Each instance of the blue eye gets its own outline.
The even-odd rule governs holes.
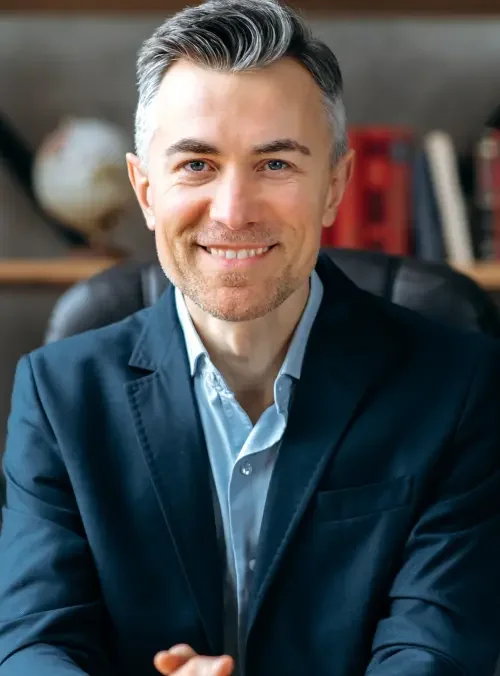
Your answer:
[[[273,171],[278,171],[288,167],[288,165],[286,162],[279,160],[271,160],[267,163],[272,172]]]
[[[187,168],[189,168],[189,170],[195,173],[199,173],[203,170],[206,165],[206,162],[199,160],[194,160],[196,161],[191,161],[184,166]]]

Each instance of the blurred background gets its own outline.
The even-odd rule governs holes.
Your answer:
[[[0,10],[0,449],[3,445],[14,370],[19,357],[42,343],[50,311],[69,284],[120,258],[144,260],[155,257],[152,238],[123,182],[122,149],[133,149],[132,133],[135,102],[135,57],[140,44],[167,15],[189,2],[146,0],[79,0],[2,0]],[[360,162],[337,225],[324,236],[324,245],[372,248],[435,260],[444,260],[468,272],[495,296],[500,289],[500,216],[499,124],[500,88],[500,0],[420,0],[302,0],[301,6],[315,32],[336,52],[345,79],[345,99],[353,144],[359,150]],[[89,203],[96,207],[95,213],[84,212]]]

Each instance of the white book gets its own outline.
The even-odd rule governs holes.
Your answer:
[[[436,130],[428,133],[424,138],[424,148],[427,154],[430,173],[434,188],[436,201],[439,213],[446,256],[449,263],[459,266],[466,266],[474,263],[474,254],[468,215],[462,188],[460,182],[456,152],[452,138],[448,133]]]

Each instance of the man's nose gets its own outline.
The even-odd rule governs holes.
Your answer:
[[[217,184],[212,201],[210,211],[210,217],[212,221],[220,223],[229,229],[234,230],[238,230],[247,227],[258,220],[257,208],[258,209],[256,192],[254,187],[251,183],[251,179],[245,181],[244,177],[232,175],[220,179]]]

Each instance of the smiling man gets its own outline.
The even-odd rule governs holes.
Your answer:
[[[154,233],[160,263],[171,284],[157,304],[113,325],[41,348],[20,360],[15,382],[4,464],[8,496],[0,542],[0,676],[159,676],[268,676],[304,674],[327,676],[491,676],[500,646],[500,348],[484,337],[442,327],[356,288],[319,249],[321,229],[333,222],[352,170],[338,63],[330,49],[310,35],[299,16],[272,0],[213,0],[170,17],[143,45],[138,62],[139,99],[136,117],[136,154],[127,155],[130,178],[149,229]]]
[[[340,93],[340,75],[333,55],[324,50],[329,70],[323,77],[332,79],[331,99],[326,109],[325,96],[307,69],[297,60],[286,55],[279,59],[261,54],[247,33],[232,36],[233,25],[227,24],[227,39],[241,40],[248,53],[241,53],[241,63],[230,64],[222,43],[210,42],[204,46],[215,51],[213,65],[177,57],[165,73],[154,100],[146,107],[139,105],[137,119],[139,157],[129,156],[130,176],[149,228],[155,232],[159,258],[167,276],[177,288],[177,305],[185,305],[206,349],[230,390],[254,423],[274,401],[274,383],[294,330],[310,294],[310,276],[316,262],[322,227],[332,223],[351,169],[352,152],[346,152],[345,121]],[[269,30],[264,21],[285,21],[290,15],[272,3],[250,3],[241,7],[231,4],[236,28],[241,20],[236,11],[250,10],[249,19],[262,22],[261,31]],[[175,35],[168,23],[143,49],[141,72],[149,76],[154,50],[165,49]],[[323,291],[317,278],[308,316],[313,319]],[[200,15],[214,31],[219,18],[207,4]],[[339,119],[338,140],[332,140],[332,119]],[[194,46],[206,38],[193,36]],[[253,67],[240,69],[251,58]],[[187,12],[184,22],[198,15]],[[194,350],[194,337],[187,344]],[[238,50],[238,44],[226,46]]]

